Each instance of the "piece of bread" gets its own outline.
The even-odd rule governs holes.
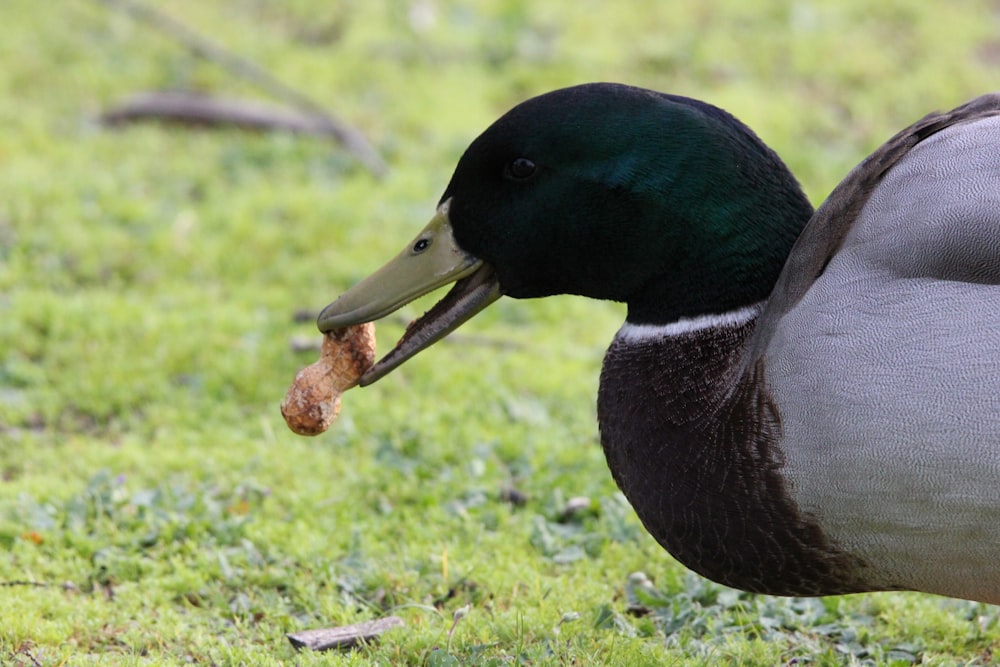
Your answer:
[[[281,405],[281,411],[289,428],[299,435],[317,435],[327,430],[338,415],[340,408],[340,396],[345,390],[355,386],[362,375],[375,363],[375,328],[373,323],[366,323],[326,333],[323,340],[321,355],[318,361],[298,372]]]

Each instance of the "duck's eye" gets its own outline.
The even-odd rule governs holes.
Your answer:
[[[428,248],[431,244],[431,240],[426,238],[421,238],[415,242],[411,250],[414,254],[422,252]]]
[[[506,175],[513,180],[524,180],[533,176],[536,171],[536,165],[532,160],[521,157],[513,160],[508,166],[506,171]]]

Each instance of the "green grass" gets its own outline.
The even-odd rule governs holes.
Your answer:
[[[289,348],[292,336],[317,336],[312,323],[295,323],[296,310],[318,308],[397,251],[427,220],[461,150],[491,120],[525,96],[586,80],[617,80],[707,99],[738,114],[787,160],[817,203],[859,159],[893,132],[931,109],[951,107],[996,85],[996,3],[970,0],[938,5],[905,1],[629,3],[526,1],[171,2],[168,11],[322,101],[371,137],[390,163],[391,175],[376,182],[333,145],[309,138],[140,125],[112,132],[94,122],[99,110],[136,91],[180,87],[251,96],[253,88],[99,3],[6,0],[0,27],[0,364],[0,663],[18,665],[646,664],[983,665],[1000,646],[996,608],[914,594],[883,594],[799,601],[740,594],[689,575],[647,536],[614,487],[597,442],[594,405],[600,357],[623,316],[621,307],[569,298],[500,303],[369,390],[348,393],[342,418],[325,436],[305,440],[288,433],[276,408],[294,372],[314,357]],[[343,655],[295,653],[284,633],[370,619],[393,613],[407,620],[377,645]],[[383,350],[429,302],[425,299],[378,328]],[[566,520],[561,510],[574,495],[590,497],[592,510]],[[500,491],[513,487],[528,495],[523,507],[503,502]],[[655,585],[637,589],[629,575],[641,570]],[[469,606],[449,637],[454,613]]]

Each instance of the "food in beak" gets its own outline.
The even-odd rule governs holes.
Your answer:
[[[371,322],[329,331],[325,334],[319,360],[298,372],[281,405],[281,411],[289,428],[297,434],[310,436],[317,435],[327,430],[339,414],[341,394],[346,390],[357,385],[360,378],[375,362],[375,326]]]

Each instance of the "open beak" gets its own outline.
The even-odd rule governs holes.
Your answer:
[[[455,283],[451,290],[423,316],[410,323],[397,345],[360,378],[359,384],[363,386],[373,383],[416,354],[449,334],[501,296],[500,288],[493,269],[489,264],[459,248],[455,241],[448,215],[450,199],[441,204],[431,221],[403,251],[381,268],[351,288],[322,310],[317,321],[320,331],[324,332],[380,319],[412,301],[446,284]]]

